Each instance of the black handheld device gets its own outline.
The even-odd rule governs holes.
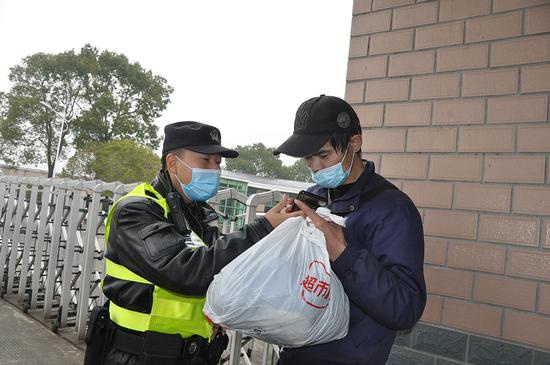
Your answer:
[[[328,204],[328,200],[324,197],[302,190],[301,190],[295,198],[296,199],[301,201],[305,203],[309,207],[314,210],[320,207],[324,207]],[[300,208],[294,203],[292,207],[291,212],[300,210]]]

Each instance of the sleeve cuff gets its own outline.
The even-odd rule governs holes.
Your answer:
[[[331,262],[331,266],[334,272],[339,276],[343,276],[346,271],[350,270],[352,266],[354,261],[359,257],[360,253],[358,249],[348,245],[344,251],[341,254],[335,261]]]
[[[270,233],[274,229],[270,222],[264,217],[261,217],[257,219],[258,227],[266,235]]]

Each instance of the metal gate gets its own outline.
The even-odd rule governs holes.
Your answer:
[[[116,200],[133,189],[136,184],[107,183],[100,181],[85,181],[28,177],[0,176],[0,294],[20,306],[23,311],[38,315],[51,326],[53,332],[63,329],[64,334],[74,335],[80,342],[84,339],[90,311],[94,306],[103,304],[105,299],[99,285],[104,271],[104,245],[105,221],[110,208]],[[261,365],[274,364],[278,357],[278,347],[243,337],[240,333],[230,331],[230,348],[223,361],[233,365],[238,364],[241,358],[246,364],[252,365],[250,356],[253,346],[263,346]],[[272,191],[246,196],[233,189],[221,190],[209,203],[216,209],[222,200],[234,199],[246,205],[244,223],[254,221],[258,205],[270,204],[280,199],[281,193]],[[221,224],[222,235],[236,230],[236,218],[223,217]]]

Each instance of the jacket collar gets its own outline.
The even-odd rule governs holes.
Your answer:
[[[352,183],[352,187],[342,196],[332,201],[327,207],[335,214],[346,214],[354,211],[358,209],[361,196],[373,187],[369,186],[375,173],[375,166],[373,162],[365,160],[362,160],[365,167],[362,173],[354,183]],[[312,192],[322,196],[328,196],[328,191],[329,189],[316,186]]]

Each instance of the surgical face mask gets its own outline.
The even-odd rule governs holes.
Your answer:
[[[206,201],[218,192],[221,172],[219,169],[210,169],[192,168],[177,156],[176,157],[180,162],[192,170],[192,179],[190,183],[185,186],[176,174],[176,178],[180,184],[182,190],[189,199],[193,201]]]
[[[312,171],[312,178],[315,183],[322,187],[327,188],[335,188],[341,185],[350,175],[354,160],[355,154],[353,154],[351,163],[349,169],[346,171],[344,171],[342,164],[346,157],[347,153],[349,149],[349,144],[342,160],[338,163],[332,166],[319,170],[314,173]]]

